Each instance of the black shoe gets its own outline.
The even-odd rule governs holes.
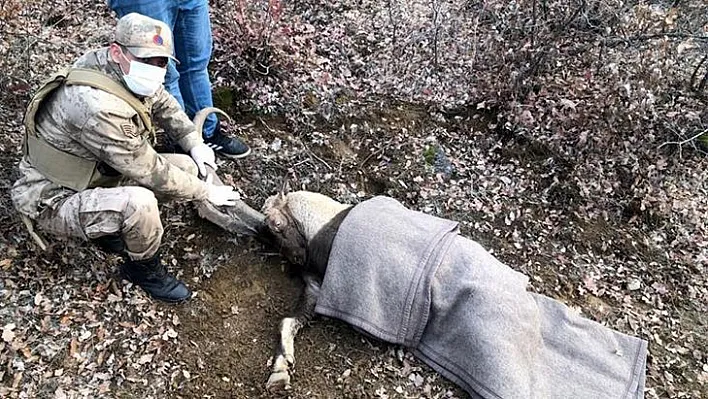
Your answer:
[[[204,139],[205,143],[217,153],[225,157],[233,159],[239,159],[248,156],[251,152],[251,148],[239,139],[223,135],[221,131],[221,124],[217,123],[216,127],[212,135]]]
[[[151,296],[156,299],[170,303],[176,303],[184,301],[190,298],[192,294],[186,285],[167,272],[166,267],[161,264],[159,255],[156,255],[151,258],[139,261],[128,260],[121,265],[121,272],[124,278],[139,286]]]

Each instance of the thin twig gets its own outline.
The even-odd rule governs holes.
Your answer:
[[[311,161],[310,159],[304,159],[292,165],[292,168],[296,168],[302,165]]]
[[[379,155],[384,153],[384,149],[383,148],[376,151],[371,152],[363,161],[359,163],[359,168],[363,167],[368,161],[371,157],[375,155]]]
[[[270,128],[268,124],[260,117],[258,117],[258,119],[261,123],[268,131],[272,133],[276,133],[276,131],[274,129]]]
[[[314,153],[309,148],[305,143],[301,142],[301,143],[310,156],[314,158],[320,162],[330,170],[334,169],[325,161]]]
[[[698,87],[697,91],[698,93],[702,93],[705,88],[706,84],[707,82],[708,84],[708,71],[706,71],[706,72]]]
[[[431,0],[431,6],[433,13],[433,25],[434,29],[433,44],[433,53],[434,57],[433,61],[435,69],[438,70],[438,39],[440,26],[439,15],[440,10],[440,6],[437,0]]]
[[[704,131],[700,132],[689,138],[681,141],[671,141],[662,143],[658,148],[659,149],[667,145],[677,145],[679,148],[679,158],[682,158],[682,146],[693,141],[694,140],[706,134],[708,134],[708,129],[704,130]]]
[[[706,54],[701,60],[698,64],[693,73],[690,80],[690,86],[695,89],[695,82],[698,75],[699,71],[708,58],[708,54]]]
[[[328,164],[328,163],[318,156],[313,152],[308,149],[308,151],[312,157],[313,157],[319,161],[324,165],[330,170],[334,169]]]
[[[650,34],[638,35],[625,38],[617,38],[604,40],[603,43],[608,46],[614,46],[621,43],[628,43],[632,42],[649,40],[666,38],[671,39],[693,39],[701,41],[708,41],[708,36],[704,35],[685,34],[679,33],[658,33],[654,34]]]
[[[677,33],[657,33],[655,34],[639,35],[628,38],[627,40],[633,41],[638,40],[646,40],[651,39],[669,37],[667,38],[692,39],[703,41],[708,41],[708,35],[700,35]]]
[[[392,4],[393,0],[388,0],[387,3],[388,12],[389,16],[389,21],[392,27],[392,42],[395,46],[396,41],[397,31],[397,27],[394,19],[393,12],[393,6]]]
[[[532,19],[531,46],[535,46],[536,31],[537,17],[537,5],[536,0],[533,0],[532,5]]]
[[[470,67],[471,69],[474,65],[476,60],[477,51],[478,37],[479,17],[480,18],[479,14],[477,14],[473,30],[473,38],[472,36],[473,49],[471,59]]]

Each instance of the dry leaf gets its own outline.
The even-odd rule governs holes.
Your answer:
[[[3,328],[2,339],[6,342],[11,344],[15,337],[14,329],[16,327],[14,323],[6,324]]]
[[[594,277],[590,275],[586,275],[583,279],[583,283],[585,288],[589,291],[595,294],[598,290]]]
[[[155,355],[151,354],[145,354],[140,357],[138,361],[139,364],[144,365],[144,364],[152,362],[153,356]]]
[[[73,337],[70,343],[70,349],[69,353],[72,358],[74,358],[78,356],[79,350],[79,343],[76,337]]]

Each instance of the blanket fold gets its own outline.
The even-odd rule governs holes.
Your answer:
[[[416,356],[467,391],[473,398],[643,398],[647,349],[646,341],[618,332],[578,315],[559,301],[525,291],[529,278],[503,264],[477,243],[458,235],[457,223],[409,210],[391,198],[376,197],[354,207],[340,227],[334,241],[316,310],[320,314],[345,321],[378,339],[409,347]]]
[[[415,346],[419,341],[426,323],[430,306],[430,281],[447,248],[456,235],[457,223],[427,215],[424,219],[418,215],[399,212],[401,204],[389,198],[378,197],[377,208],[383,213],[397,214],[396,218],[368,219],[366,207],[355,206],[340,227],[335,240],[356,248],[356,251],[337,251],[336,262],[343,267],[328,267],[322,287],[316,310],[320,314],[345,320],[354,326],[367,331],[376,331],[375,336],[388,342],[408,346]],[[405,263],[407,267],[391,269],[390,256],[381,256],[382,250],[394,257],[396,263]],[[367,220],[364,235],[358,226],[344,227],[351,222]],[[401,225],[407,228],[405,240],[391,239],[399,236]],[[355,273],[344,265],[366,265],[366,267],[358,267]],[[395,273],[381,272],[395,269]],[[371,300],[376,297],[383,300]],[[333,258],[330,254],[330,265]],[[337,244],[332,249],[333,254]]]

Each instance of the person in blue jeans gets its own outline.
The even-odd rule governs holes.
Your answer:
[[[108,0],[108,5],[120,17],[132,12],[138,13],[164,22],[173,30],[175,55],[179,63],[170,61],[164,83],[166,90],[175,97],[191,119],[201,109],[213,106],[211,86],[207,69],[212,51],[212,33],[207,0]],[[241,139],[222,135],[221,126],[213,112],[204,124],[203,136],[205,143],[222,156],[235,159],[247,156],[251,150]]]

